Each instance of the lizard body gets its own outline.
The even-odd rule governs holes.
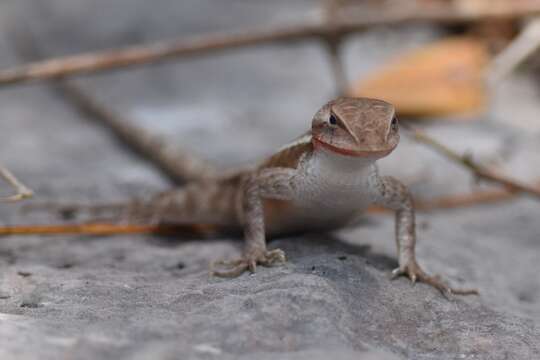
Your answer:
[[[312,122],[311,130],[253,168],[223,178],[207,179],[189,184],[183,188],[166,193],[155,200],[161,221],[191,221],[210,222],[242,230],[245,238],[245,246],[242,257],[236,261],[220,264],[230,268],[223,270],[213,270],[214,274],[220,276],[237,276],[247,270],[254,272],[257,265],[271,265],[285,261],[285,254],[280,249],[268,250],[266,246],[266,237],[306,231],[337,229],[356,219],[360,212],[374,203],[393,209],[396,213],[396,238],[399,267],[393,272],[393,276],[406,275],[413,281],[419,280],[428,283],[443,292],[470,293],[474,291],[454,290],[435,277],[428,276],[419,266],[415,257],[415,219],[413,201],[408,189],[393,177],[380,177],[375,161],[393,152],[399,141],[398,125],[393,105],[377,99],[340,97],[325,104],[315,115]]]

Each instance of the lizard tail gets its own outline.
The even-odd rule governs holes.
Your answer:
[[[21,207],[21,212],[24,214],[35,212],[48,212],[56,214],[63,220],[73,220],[82,217],[88,217],[94,220],[101,220],[118,218],[118,220],[131,209],[139,207],[140,201],[136,200],[124,202],[94,204],[72,203],[53,202],[29,203]]]
[[[233,228],[239,227],[237,205],[239,201],[238,187],[236,181],[225,180],[223,181],[214,181],[194,182],[181,188],[177,188],[157,194],[146,200],[133,200],[124,202],[97,204],[72,204],[48,202],[39,204],[31,203],[21,207],[24,213],[35,211],[46,211],[55,213],[64,220],[83,220],[91,222],[101,221],[116,222],[132,222],[156,224],[213,224]]]
[[[198,223],[215,224],[230,227],[238,227],[240,223],[238,213],[238,205],[240,201],[239,188],[235,181],[226,180],[222,181],[208,181],[189,184],[187,186],[162,193],[152,199],[150,209],[154,222],[171,224],[182,223]]]

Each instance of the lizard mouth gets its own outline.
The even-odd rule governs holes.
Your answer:
[[[397,144],[387,149],[379,150],[375,149],[357,150],[337,147],[327,143],[320,140],[315,137],[313,137],[314,148],[323,148],[335,153],[346,156],[355,157],[361,157],[372,158],[370,157],[380,158],[384,157],[391,153],[395,148]]]

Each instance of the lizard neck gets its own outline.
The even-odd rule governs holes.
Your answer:
[[[335,153],[329,150],[319,148],[311,150],[300,162],[295,180],[296,190],[292,202],[296,208],[301,209],[299,217],[312,225],[331,228],[347,222],[351,216],[367,207],[371,201],[370,184],[378,175],[374,159],[346,156]]]
[[[321,147],[313,148],[313,156],[316,160],[321,170],[330,174],[334,173],[337,177],[341,174],[357,174],[367,172],[372,172],[376,167],[376,159],[367,157],[358,157],[342,155]]]

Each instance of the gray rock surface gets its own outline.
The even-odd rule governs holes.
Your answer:
[[[446,299],[424,284],[411,285],[405,278],[390,282],[388,274],[396,264],[391,216],[371,215],[362,226],[332,235],[316,234],[273,241],[270,246],[286,250],[289,263],[229,281],[208,277],[208,262],[238,255],[242,243],[236,239],[192,240],[143,236],[97,237],[0,237],[0,359],[238,359],[540,359],[540,228],[537,202],[521,197],[507,203],[419,215],[419,260],[430,272],[441,274],[457,286],[480,288],[481,296]],[[334,92],[325,54],[317,42],[248,49],[79,79],[79,83],[117,111],[123,112],[137,124],[224,166],[249,162],[303,132],[316,108]],[[8,166],[37,192],[35,203],[50,200],[97,202],[126,199],[166,188],[169,184],[155,169],[124,149],[103,129],[80,115],[44,84],[0,90],[0,162]],[[48,54],[64,54],[183,35],[292,23],[318,17],[315,1],[204,1],[10,0],[0,3],[0,67],[19,62],[10,42],[21,31],[32,31]],[[535,85],[530,79],[515,76],[497,91],[492,109],[477,121],[465,123],[434,122],[426,130],[458,150],[473,152],[476,157],[528,182],[540,178],[539,128],[535,116],[539,109]],[[405,138],[396,152],[381,164],[382,170],[405,180],[419,198],[479,189],[467,172]],[[347,71],[352,79],[367,73],[382,60],[437,37],[438,33],[429,27],[408,27],[398,31],[378,30],[350,39],[346,48]],[[21,206],[1,206],[0,223],[56,223],[61,221],[50,214],[21,212]]]

